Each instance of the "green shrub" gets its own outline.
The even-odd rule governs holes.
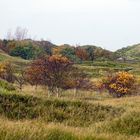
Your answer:
[[[74,62],[79,63],[80,61],[80,59],[76,56],[75,52],[75,48],[66,48],[64,49],[59,53],[63,55],[61,56],[64,56],[68,58],[70,60]]]
[[[18,56],[24,59],[28,59],[26,60],[31,59],[32,59],[37,57],[41,54],[43,50],[37,46],[35,46],[31,43],[30,43],[23,45],[24,44],[20,44],[15,47],[15,48],[10,51],[10,55],[13,56]]]
[[[0,94],[0,103],[1,101],[0,108],[0,114],[1,114],[11,119],[24,119],[28,118],[31,119],[39,117],[40,109],[37,108],[37,106],[39,102],[40,101],[36,98],[31,98],[27,96],[28,97],[24,96],[20,96],[15,94],[14,95],[10,94]]]
[[[13,85],[13,84],[6,82],[8,81],[0,80],[0,87],[8,91],[12,91],[16,90],[14,86]]]

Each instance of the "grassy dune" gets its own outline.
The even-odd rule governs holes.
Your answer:
[[[51,98],[44,98],[45,94],[39,98],[35,95],[21,95],[21,93],[12,93],[6,94],[0,94],[0,116],[0,120],[1,124],[0,129],[0,139],[5,140],[23,140],[21,139],[32,140],[79,140],[138,140],[140,137],[140,109],[139,111],[140,103],[140,97],[129,97],[118,99],[110,99],[110,98],[102,100],[98,99],[94,100],[89,100],[87,101],[76,99],[76,101],[72,101],[63,97],[59,99]],[[40,94],[39,92],[35,94]]]
[[[7,54],[1,50],[0,51],[0,62],[3,62],[7,61],[12,63],[15,68],[18,68],[22,66],[26,66],[29,62],[28,60],[25,60],[19,57],[13,57]]]
[[[118,99],[113,98],[107,93],[99,93],[94,91],[90,92],[86,91],[79,91],[75,94],[73,90],[63,91],[60,98],[53,97],[49,98],[47,96],[47,91],[40,87],[36,89],[28,85],[24,85],[23,92],[14,89],[13,85],[9,85],[8,83],[1,81],[0,86],[0,140],[140,140],[140,96],[130,97],[126,97]],[[108,72],[113,72],[126,69],[132,68],[131,72],[135,75],[140,83],[140,64],[131,64],[115,62],[96,62],[92,63],[87,62],[77,66],[88,74],[93,81],[98,81],[102,77]],[[12,57],[0,51],[0,61],[11,61],[17,69],[28,64],[28,61],[24,60],[20,58]]]

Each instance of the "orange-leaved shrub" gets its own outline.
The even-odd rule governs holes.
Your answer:
[[[42,57],[32,62],[30,66],[26,69],[26,76],[25,76],[27,81],[32,85],[42,85],[47,86],[48,90],[52,92],[50,93],[56,93],[58,94],[60,89],[63,89],[63,85],[65,84],[65,81],[67,77],[71,71],[73,63],[66,58],[59,55],[51,55],[53,56],[46,57]]]
[[[107,76],[107,78],[103,79],[102,83],[102,87],[108,90],[110,94],[114,96],[115,97],[121,97],[126,95],[130,95],[134,92],[136,91],[136,80],[133,74],[126,72],[117,72],[117,73],[110,75]]]
[[[13,65],[9,62],[1,62],[0,65],[0,78],[12,83],[14,82],[14,77],[15,79],[14,74],[14,70]]]
[[[93,83],[88,79],[87,75],[80,70],[76,67],[75,67],[74,63],[69,60],[69,59],[63,56],[59,55],[51,55],[53,56],[46,57],[44,56],[38,59],[33,61],[25,71],[25,77],[26,81],[30,83],[32,85],[39,85],[47,87],[48,91],[49,91],[48,95],[54,95],[52,94],[59,96],[63,89],[64,90],[72,89],[83,90],[92,90],[93,88]]]

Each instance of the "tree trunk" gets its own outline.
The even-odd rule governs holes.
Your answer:
[[[59,96],[59,90],[60,89],[56,88],[56,93],[58,99]]]

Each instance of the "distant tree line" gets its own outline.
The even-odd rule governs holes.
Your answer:
[[[20,57],[27,60],[39,58],[41,56],[48,55],[46,56],[57,55],[61,55],[76,63],[79,63],[85,61],[104,60],[112,60],[114,59],[114,55],[113,52],[107,50],[100,47],[98,47],[91,45],[80,46],[80,45],[75,46],[71,46],[67,44],[61,45],[59,46],[52,43],[48,41],[42,40],[38,41],[30,39],[29,40],[28,34],[28,30],[25,28],[18,27],[13,34],[10,30],[7,34],[6,38],[2,40],[0,40],[0,49],[12,56],[15,56]]]
[[[72,61],[77,63],[85,61],[104,60],[113,60],[115,59],[113,53],[107,50],[103,49],[99,47],[91,46],[76,46],[78,47],[70,46],[66,45],[58,46],[55,45],[50,42],[42,40],[43,41],[26,40],[9,40],[3,39],[5,40],[0,40],[0,49],[12,56],[15,56],[20,57],[27,60],[39,58],[41,56],[45,55],[49,56],[54,55],[61,55],[66,57]]]

